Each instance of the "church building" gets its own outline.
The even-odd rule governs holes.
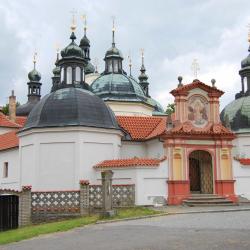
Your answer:
[[[90,42],[87,36],[86,22],[83,36],[78,46],[75,34],[76,25],[74,21],[71,27],[70,44],[58,53],[53,71],[51,91],[41,98],[42,78],[37,69],[36,58],[34,56],[34,68],[28,75],[28,102],[16,108],[16,98],[12,92],[9,103],[9,117],[0,112],[0,190],[21,190],[23,186],[31,186],[34,191],[61,191],[78,189],[80,180],[86,180],[92,184],[100,184],[102,170],[113,170],[113,185],[122,185],[133,184],[135,188],[135,205],[154,205],[160,203],[176,205],[188,202],[192,195],[210,195],[231,203],[236,203],[239,195],[250,199],[250,192],[248,186],[250,182],[250,108],[249,104],[250,82],[250,56],[243,60],[240,72],[242,80],[242,91],[236,95],[236,100],[230,104],[220,113],[220,97],[225,93],[218,89],[214,79],[208,85],[197,79],[190,83],[184,84],[179,76],[177,87],[169,92],[174,96],[175,113],[167,115],[161,105],[150,96],[150,86],[145,66],[143,53],[140,73],[137,81],[130,73],[125,72],[123,65],[123,56],[115,42],[115,28],[112,29],[112,44],[105,54],[105,69],[99,74],[90,59]]]

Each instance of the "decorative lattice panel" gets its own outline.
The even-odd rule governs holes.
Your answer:
[[[70,212],[73,213],[81,211],[80,210],[80,195],[79,191],[59,191],[57,192],[32,192],[31,195],[32,203],[31,201],[33,214],[35,212],[47,212],[66,213]]]
[[[113,207],[130,207],[135,205],[135,186],[133,185],[114,185],[113,188]]]
[[[135,186],[133,185],[113,185],[112,189],[113,199],[113,207],[130,207],[135,205]],[[90,185],[89,188],[89,206],[93,208],[101,208],[102,206],[102,186],[100,185]]]
[[[90,185],[89,188],[89,206],[93,208],[101,208],[102,206],[102,186],[100,185]]]

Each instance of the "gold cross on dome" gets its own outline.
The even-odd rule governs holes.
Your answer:
[[[72,14],[72,20],[71,29],[73,32],[76,28],[76,23],[75,16],[77,12],[75,12],[77,11],[73,9],[70,13]]]
[[[33,56],[33,60],[34,68],[35,70],[37,57],[37,52],[35,51]]]
[[[86,14],[82,14],[81,17],[82,21],[83,19],[84,25],[84,30],[88,29],[87,28],[87,15]]]
[[[197,78],[198,72],[200,69],[199,64],[197,59],[193,59],[192,66],[191,64],[191,69],[193,72],[195,78]]]

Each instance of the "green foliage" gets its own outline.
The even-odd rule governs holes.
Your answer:
[[[175,112],[175,103],[171,103],[167,105],[167,107],[166,111],[167,115],[170,115]]]
[[[32,238],[40,235],[58,232],[66,231],[74,228],[96,223],[101,218],[97,215],[91,215],[89,216],[72,219],[57,222],[53,222],[36,225],[27,226],[25,227],[16,229],[3,232],[0,232],[0,245],[16,242],[26,239]],[[153,210],[149,208],[141,207],[136,207],[132,208],[126,208],[118,209],[117,215],[109,219],[120,219],[138,217],[148,215],[152,215],[161,213],[161,212]]]
[[[6,104],[6,105],[1,108],[3,108],[3,112],[5,115],[9,115],[9,104]],[[16,107],[20,106],[20,103],[18,102],[16,102]]]

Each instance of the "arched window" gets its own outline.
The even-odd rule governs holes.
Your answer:
[[[67,84],[72,84],[72,68],[71,67],[67,67]]]
[[[113,71],[112,68],[112,60],[108,60],[108,72],[112,72]]]
[[[114,72],[116,72],[117,74],[118,70],[118,60],[115,60],[113,61],[114,65]]]
[[[64,68],[61,68],[61,74],[60,79],[61,77],[61,82],[65,81],[64,80]]]
[[[85,73],[83,69],[82,72],[82,81],[85,81]]]
[[[78,83],[82,82],[81,81],[81,71],[80,67],[76,67],[75,72],[75,81]]]

